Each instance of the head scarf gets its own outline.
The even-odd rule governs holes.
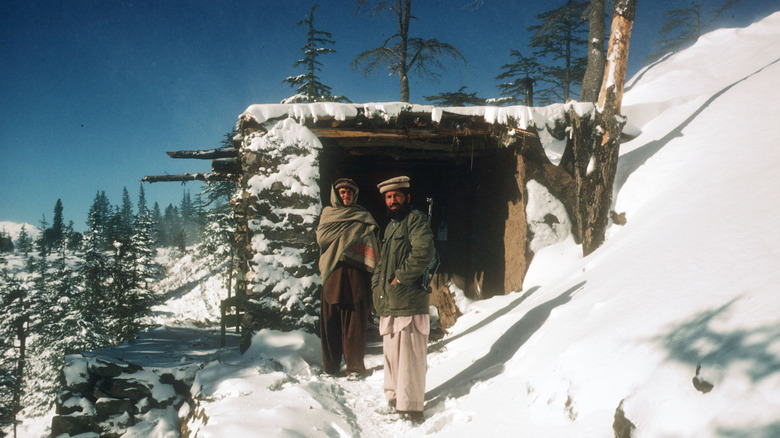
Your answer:
[[[370,213],[363,207],[356,204],[359,192],[355,186],[352,205],[345,207],[338,195],[337,190],[334,183],[331,187],[331,205],[323,208],[316,234],[316,239],[321,251],[319,263],[320,273],[324,284],[339,262],[343,262],[370,272],[374,270],[379,260],[379,245],[377,240],[378,224]]]

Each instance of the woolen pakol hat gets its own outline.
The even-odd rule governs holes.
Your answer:
[[[407,176],[397,176],[399,177],[392,178],[382,182],[377,185],[381,194],[383,194],[387,192],[410,187],[410,178]]]
[[[334,188],[337,190],[344,187],[352,189],[354,191],[352,192],[357,191],[357,186],[355,182],[351,179],[347,178],[340,178],[334,182]]]

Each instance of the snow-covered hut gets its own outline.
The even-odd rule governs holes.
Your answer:
[[[443,108],[403,103],[373,103],[363,104],[317,103],[252,105],[240,115],[235,143],[240,161],[239,194],[236,198],[238,254],[236,301],[248,305],[259,318],[292,325],[313,325],[317,314],[317,290],[319,283],[315,230],[321,206],[329,204],[329,185],[338,177],[351,177],[361,189],[358,203],[368,208],[382,225],[386,222],[384,203],[375,186],[379,181],[402,174],[412,177],[412,203],[420,210],[427,211],[427,199],[433,199],[431,224],[442,260],[438,285],[454,284],[473,299],[521,290],[534,245],[545,245],[538,240],[559,240],[568,236],[568,214],[554,198],[566,197],[572,185],[553,163],[565,149],[566,113],[572,109],[581,115],[593,107],[587,104],[554,105],[542,108],[522,107],[457,107]],[[436,300],[443,306],[449,295],[445,288]],[[529,189],[536,205],[529,205]]]

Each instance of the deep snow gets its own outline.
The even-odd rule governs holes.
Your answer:
[[[638,73],[628,84],[623,110],[638,137],[622,145],[614,210],[626,213],[627,225],[610,227],[606,244],[585,259],[570,237],[539,250],[533,260],[522,291],[475,303],[455,291],[463,315],[445,338],[430,345],[425,424],[415,427],[378,412],[383,407],[381,349],[373,338],[365,362],[374,373],[361,382],[321,376],[319,338],[302,332],[283,333],[265,330],[254,335],[252,348],[243,355],[229,348],[199,371],[192,389],[205,416],[187,425],[199,437],[250,436],[327,436],[331,437],[452,436],[613,437],[613,421],[619,405],[636,428],[632,437],[780,437],[780,300],[776,295],[780,281],[780,172],[780,125],[780,12],[744,29],[722,29],[703,36],[696,45]],[[694,387],[694,376],[715,386],[705,394]],[[536,187],[536,206],[553,203]],[[140,428],[127,436],[143,436]],[[162,323],[177,324],[174,316]]]
[[[776,121],[780,108],[780,12],[746,29],[724,29],[706,35],[693,47],[643,71],[629,81],[623,108],[637,137],[622,146],[615,210],[626,213],[627,225],[611,227],[606,245],[585,259],[570,238],[539,251],[533,261],[523,291],[477,303],[458,298],[464,315],[443,340],[433,344],[429,358],[426,422],[415,428],[374,411],[383,407],[380,348],[372,343],[366,364],[376,372],[361,383],[319,376],[319,340],[310,334],[263,331],[255,336],[252,350],[229,365],[212,363],[198,376],[197,386],[210,421],[193,427],[203,437],[233,434],[264,436],[466,436],[612,437],[615,412],[619,405],[635,426],[634,437],[677,437],[780,436],[780,300],[775,296],[780,279],[780,206],[776,203],[780,192],[780,131]],[[704,394],[693,386],[697,377],[715,386]]]

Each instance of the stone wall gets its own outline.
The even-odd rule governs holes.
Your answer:
[[[197,365],[184,366],[170,369],[148,369],[105,356],[90,356],[86,354],[66,355],[64,368],[60,376],[62,390],[58,393],[56,401],[56,415],[52,418],[51,437],[65,437],[91,433],[104,437],[118,437],[123,435],[128,428],[140,422],[164,416],[168,418],[178,418],[180,413],[187,415],[191,401],[190,388],[194,379]]]

